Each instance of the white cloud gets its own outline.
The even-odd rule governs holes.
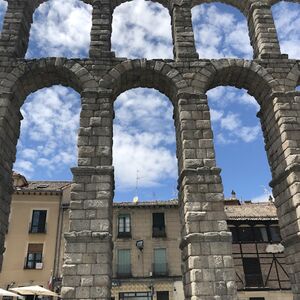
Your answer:
[[[238,115],[237,114],[229,113],[228,115],[221,119],[221,127],[225,129],[230,131],[234,131],[235,130],[241,126],[241,123]]]
[[[250,108],[254,108],[257,112],[260,106],[255,99],[255,98],[251,96],[243,89],[239,89],[234,87],[228,86],[219,86],[208,91],[207,94],[209,101],[212,101],[213,104],[223,109],[229,106],[234,104],[234,105],[238,104],[245,105]]]
[[[177,173],[177,163],[175,153],[175,135],[172,117],[172,105],[166,97],[155,91],[147,89],[135,89],[122,94],[118,99],[115,105],[116,115],[114,129],[113,157],[116,177],[116,187],[122,189],[133,188],[136,183],[137,170],[139,173],[139,187],[159,186],[163,184],[163,180],[170,178],[176,179]]]
[[[273,6],[272,9],[275,24],[278,36],[280,42],[281,52],[289,54],[289,58],[300,59],[299,43],[300,45],[300,33],[299,29],[300,27],[300,4],[298,3],[279,2],[279,3]]]
[[[225,112],[213,109],[210,109],[211,121],[214,122],[219,121],[222,117],[224,113]]]
[[[92,7],[78,0],[64,0],[62,5],[61,0],[50,0],[40,5],[34,15],[34,21],[31,28],[29,48],[26,56],[30,58],[35,57],[59,56],[74,57],[87,57],[90,43],[90,34],[92,22]]]
[[[79,124],[80,98],[78,94],[72,90],[61,86],[55,86],[51,88],[42,89],[29,96],[22,108],[22,112],[24,119],[21,124],[21,134],[18,146],[17,160],[14,167],[17,171],[24,172],[28,175],[34,174],[43,169],[50,178],[62,170],[67,170],[72,166],[77,164],[77,131]]]
[[[211,119],[213,123],[214,134],[216,142],[220,144],[225,145],[241,142],[249,143],[254,141],[261,135],[261,129],[260,125],[255,117],[259,106],[255,99],[244,91],[236,88],[220,86],[207,92],[211,114]]]
[[[149,59],[154,58],[173,58],[173,52],[171,28],[171,19],[168,10],[161,5],[150,1],[138,0],[134,0],[122,4],[116,8],[113,15],[112,32],[112,50],[115,51],[117,56],[122,56],[130,58],[140,58],[144,57]]]
[[[248,143],[254,141],[259,135],[261,131],[261,127],[258,125],[256,126],[251,126],[253,127],[247,126],[243,126],[236,131],[236,135],[241,138],[244,142]]]
[[[32,163],[32,162],[26,160],[20,159],[18,159],[14,165],[14,169],[18,172],[21,173],[26,176],[30,176],[34,171],[34,167]]]
[[[252,199],[250,199],[251,201],[255,203],[258,202],[267,202],[269,201],[269,197],[272,196],[272,192],[269,187],[261,186],[262,190],[263,188],[263,193],[256,196]]]
[[[202,4],[192,8],[192,19],[197,51],[198,51],[200,58],[217,58],[228,57],[251,58],[253,51],[250,42],[247,24],[245,17],[236,9],[224,4]],[[232,12],[227,12],[230,8]]]

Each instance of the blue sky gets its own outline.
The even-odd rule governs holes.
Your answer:
[[[131,201],[137,192],[140,200],[168,199],[177,197],[177,164],[175,150],[175,137],[171,103],[167,97],[152,89],[133,89],[120,95],[115,103],[116,117],[114,121],[114,162],[116,178],[116,192],[115,201]],[[221,167],[225,196],[229,198],[232,188],[242,200],[250,199],[257,201],[267,200],[270,193],[269,183],[270,173],[266,157],[259,121],[256,117],[256,113],[259,108],[254,99],[248,95],[246,91],[230,87],[218,87],[208,92],[208,96],[214,133],[217,163]],[[75,166],[77,157],[76,137],[79,124],[80,96],[71,89],[60,86],[55,86],[51,88],[42,89],[28,96],[22,108],[24,119],[22,123],[15,170],[26,175],[29,180],[71,180],[70,167]],[[91,7],[78,0],[49,0],[38,8],[34,16],[27,58],[37,58],[49,56],[87,57],[91,24]],[[118,6],[114,13],[113,22],[112,46],[117,56],[133,58],[173,58],[170,19],[169,13],[159,4],[141,0],[135,0]],[[245,17],[233,7],[218,3],[197,5],[192,11],[193,21],[197,50],[201,58],[211,58],[234,57],[252,59],[252,54]],[[286,2],[275,5],[272,9],[283,53],[288,53],[291,58],[299,58],[300,30],[300,5]],[[0,0],[0,19],[2,20],[6,6],[5,1]]]

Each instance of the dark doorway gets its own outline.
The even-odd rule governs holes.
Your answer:
[[[157,300],[169,300],[169,292],[167,291],[158,291],[157,294]]]

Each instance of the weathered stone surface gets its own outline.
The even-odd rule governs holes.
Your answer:
[[[65,234],[66,246],[62,295],[63,299],[110,299],[112,261],[111,222],[114,187],[114,174],[112,164],[113,104],[117,95],[134,87],[145,86],[156,89],[168,96],[174,107],[174,116],[177,135],[180,213],[182,224],[182,267],[186,300],[210,299],[227,300],[236,299],[236,289],[231,251],[231,236],[227,228],[223,206],[223,189],[219,170],[216,166],[209,107],[205,93],[211,88],[221,85],[229,85],[245,89],[255,97],[261,108],[259,113],[273,179],[271,183],[276,200],[289,271],[295,299],[300,299],[300,240],[299,236],[300,172],[300,93],[294,90],[300,82],[300,60],[288,60],[287,55],[281,54],[271,11],[272,1],[250,1],[228,0],[228,4],[233,5],[245,15],[248,22],[250,39],[254,50],[254,60],[232,59],[211,60],[198,58],[195,47],[194,35],[191,20],[191,7],[201,1],[158,1],[169,9],[172,21],[174,60],[156,60],[116,58],[111,49],[111,30],[112,14],[117,2],[102,0],[89,2],[93,5],[93,21],[91,32],[90,57],[86,59],[48,58],[33,60],[23,59],[27,48],[32,15],[38,2],[34,0],[21,1],[9,0],[0,41],[0,250],[0,264],[2,260],[5,233],[7,229],[10,201],[12,191],[11,172],[15,157],[21,117],[20,108],[29,94],[43,87],[59,84],[71,87],[80,93],[82,98],[82,107],[78,140],[78,167],[73,169],[74,183],[70,206],[70,232]]]

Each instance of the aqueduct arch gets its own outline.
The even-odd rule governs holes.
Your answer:
[[[271,183],[276,202],[295,300],[300,298],[300,257],[299,198],[300,164],[299,151],[300,109],[298,93],[294,90],[299,82],[299,60],[291,60],[281,53],[270,8],[275,1],[223,1],[239,8],[248,19],[249,31],[254,52],[254,61],[228,59],[216,60],[203,60],[196,54],[191,18],[191,7],[203,1],[161,1],[171,14],[175,60],[129,60],[115,57],[110,48],[112,9],[121,2],[96,0],[84,1],[93,6],[93,26],[91,32],[90,57],[86,59],[47,58],[33,61],[23,59],[27,49],[30,26],[34,9],[44,1],[28,0],[8,0],[8,6],[0,42],[0,199],[1,203],[0,218],[0,251],[2,256],[12,190],[11,179],[11,170],[15,157],[15,146],[19,135],[20,105],[27,95],[37,89],[55,84],[71,86],[81,94],[82,102],[81,125],[78,144],[78,166],[72,170],[75,184],[71,196],[71,215],[69,232],[65,234],[66,246],[62,294],[65,299],[110,299],[112,262],[111,221],[114,186],[114,172],[112,164],[112,140],[113,102],[118,94],[132,87],[153,87],[167,95],[173,103],[177,137],[177,150],[179,166],[179,197],[182,227],[182,239],[181,243],[185,299],[220,299],[224,300],[237,299],[231,247],[231,235],[227,229],[223,205],[223,197],[220,173],[213,156],[207,154],[214,152],[207,100],[205,94],[208,89],[221,84],[227,84],[246,88],[257,100],[261,106],[260,116],[265,139],[266,148],[273,178]],[[208,282],[201,276],[201,272],[209,272],[213,279]],[[197,153],[191,149],[207,149],[206,155]]]

